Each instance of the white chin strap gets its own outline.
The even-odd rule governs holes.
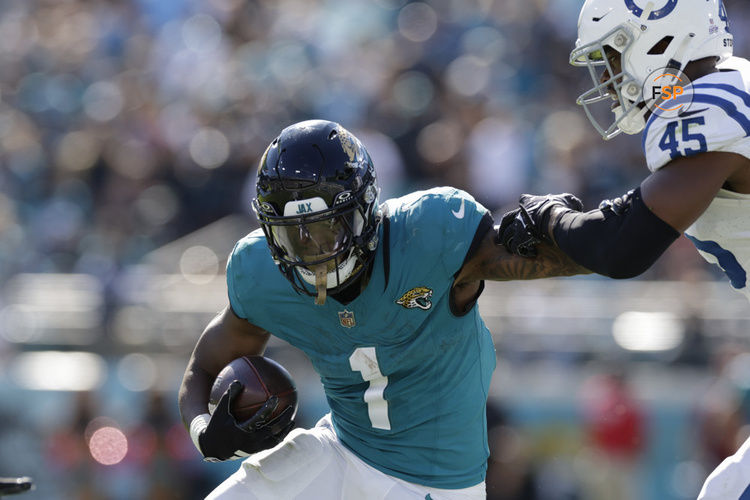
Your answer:
[[[316,287],[317,296],[315,302],[318,305],[324,305],[326,298],[326,289],[338,286],[349,278],[356,267],[357,259],[352,251],[347,259],[342,262],[338,267],[338,281],[336,269],[326,273],[327,266],[326,262],[317,266],[312,270],[300,266],[296,268],[300,277],[307,283]]]
[[[631,107],[628,113],[623,113],[623,109],[621,105],[617,105],[612,111],[615,115],[615,122],[620,130],[626,134],[631,135],[636,135],[645,129],[646,124],[645,115],[648,110],[645,106],[641,109],[637,106]]]

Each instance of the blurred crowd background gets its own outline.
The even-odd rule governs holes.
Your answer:
[[[364,141],[375,162],[384,199],[439,184],[464,188],[499,216],[523,193],[574,192],[591,208],[636,186],[647,174],[639,136],[603,142],[574,101],[591,84],[587,71],[568,65],[581,0],[351,0],[344,2],[313,0],[3,0],[0,4],[0,476],[31,475],[38,485],[28,499],[200,499],[238,465],[201,463],[178,418],[175,394],[188,356],[205,323],[226,303],[222,269],[233,243],[256,226],[249,209],[257,160],[282,127],[302,119],[323,118],[340,122]],[[489,499],[693,499],[706,474],[750,432],[749,304],[681,238],[651,270],[637,280],[614,282],[592,277],[490,285],[480,303],[497,343],[499,364],[490,399],[491,447],[488,480]],[[268,353],[286,365],[301,385],[300,425],[313,425],[327,404],[308,362],[294,349],[277,341]],[[750,55],[750,3],[725,0],[735,40],[735,55]]]

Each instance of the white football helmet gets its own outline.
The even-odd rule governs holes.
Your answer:
[[[683,70],[689,62],[711,56],[718,57],[717,64],[732,56],[733,39],[729,31],[727,16],[722,0],[586,0],[581,10],[578,25],[578,39],[570,57],[571,65],[588,67],[594,83],[593,88],[579,96],[577,103],[583,106],[591,122],[606,141],[621,133],[635,134],[644,130],[647,105],[654,98],[643,93],[643,86],[648,76],[660,69]],[[611,99],[618,102],[612,110],[616,119],[607,127],[600,125],[590,110],[590,104]],[[605,52],[604,47],[609,47],[620,54],[621,72],[615,75]],[[602,82],[603,68],[606,68],[609,78]],[[617,95],[611,95],[612,88]]]

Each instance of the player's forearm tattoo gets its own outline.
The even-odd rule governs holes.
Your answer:
[[[507,254],[495,254],[493,258],[489,258],[482,264],[488,279],[503,280],[528,280],[559,276],[568,276],[591,273],[592,272],[574,262],[565,254],[555,247],[540,244],[538,248],[538,256],[534,258],[528,258]]]

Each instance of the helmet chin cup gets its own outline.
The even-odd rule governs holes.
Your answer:
[[[317,288],[321,282],[318,276],[318,272],[322,269],[324,276],[323,284],[328,288],[337,288],[346,282],[352,275],[355,270],[358,261],[352,248],[348,257],[342,261],[335,259],[308,266],[296,266],[298,272],[300,277],[304,282]],[[328,270],[330,262],[337,263],[332,270]]]
[[[616,119],[615,124],[620,131],[628,135],[636,135],[643,131],[646,125],[645,115],[647,110],[644,106],[642,109],[635,105],[630,108],[627,113],[623,112],[623,107],[619,105],[612,110]]]

